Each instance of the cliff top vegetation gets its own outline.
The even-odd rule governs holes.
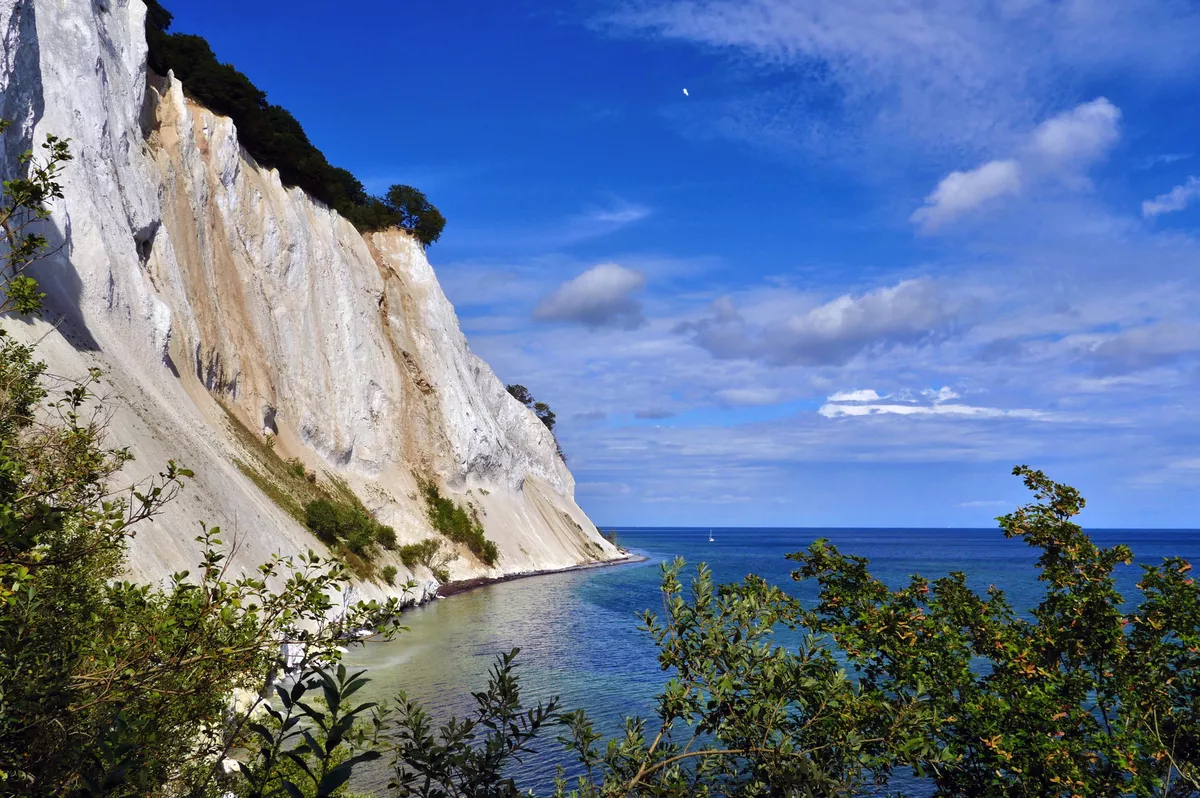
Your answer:
[[[298,120],[285,108],[268,102],[267,93],[231,64],[219,62],[205,38],[190,34],[168,32],[174,16],[156,0],[147,0],[146,31],[150,69],[164,76],[171,69],[189,97],[216,113],[233,119],[241,146],[262,166],[277,169],[284,185],[298,187],[350,220],[361,232],[397,227],[407,230],[426,247],[439,239],[446,220],[419,189],[404,185],[392,185],[384,197],[372,196],[350,171],[331,165],[323,153],[309,140]]]

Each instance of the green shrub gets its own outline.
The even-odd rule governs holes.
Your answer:
[[[306,478],[306,470],[303,462],[296,458],[290,458],[284,463],[289,473],[298,479],[302,479]]]
[[[379,523],[361,504],[329,498],[321,498],[310,501],[305,507],[305,523],[323,541],[331,545],[341,543],[351,552],[361,558],[369,560],[376,542],[390,549],[395,546],[396,538],[394,529]]]
[[[382,575],[385,582],[390,586],[395,585],[395,578],[399,570],[393,565],[387,565],[382,570]]]
[[[484,538],[480,545],[480,550],[478,553],[481,559],[488,565],[493,565],[499,560],[499,550],[496,543],[488,539]],[[480,533],[482,536],[482,529]]]
[[[358,524],[354,524],[347,532],[345,540],[346,546],[354,553],[361,557],[365,557],[369,556],[370,550],[375,541],[373,531],[369,526]]]
[[[486,538],[482,526],[479,521],[453,500],[442,496],[438,487],[432,482],[420,481],[420,487],[427,506],[428,517],[434,529],[453,542],[464,544],[476,557],[489,566],[495,565],[499,557],[499,550],[495,543]]]
[[[420,565],[429,568],[439,582],[443,583],[449,580],[449,575],[446,567],[457,558],[457,554],[445,547],[443,541],[437,538],[428,538],[418,542],[400,547],[399,554],[406,567],[412,569]]]
[[[342,536],[341,532],[340,515],[338,506],[328,499],[316,499],[305,505],[305,522],[309,529],[324,542],[331,544],[337,542]]]
[[[397,538],[396,533],[393,527],[378,523],[375,532],[375,540],[384,548],[390,550],[395,550],[397,545]]]

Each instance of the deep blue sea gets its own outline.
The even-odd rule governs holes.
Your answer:
[[[1017,610],[1032,608],[1042,593],[1033,566],[1035,552],[1019,540],[1005,540],[999,529],[712,529],[713,542],[708,541],[709,529],[616,529],[621,545],[647,557],[646,562],[529,578],[497,584],[432,603],[404,615],[409,631],[389,643],[371,643],[346,655],[348,665],[368,668],[373,681],[363,692],[371,700],[388,699],[401,689],[422,701],[435,718],[470,712],[472,691],[485,686],[487,671],[497,653],[519,646],[523,692],[531,702],[559,695],[565,708],[585,708],[604,731],[616,732],[626,714],[650,715],[653,699],[665,679],[656,662],[656,649],[637,628],[637,613],[660,607],[659,564],[679,556],[691,563],[707,562],[718,581],[738,581],[753,572],[809,600],[815,591],[789,579],[794,565],[783,556],[804,548],[817,538],[828,538],[845,553],[869,557],[874,575],[897,587],[916,572],[931,578],[962,570],[975,590],[1002,587]],[[1098,545],[1130,544],[1139,562],[1150,563],[1172,555],[1200,563],[1200,530],[1103,530],[1090,533]],[[527,759],[518,771],[521,785],[545,795],[559,762],[566,764],[550,733],[538,754]],[[385,787],[388,775],[383,761],[355,778],[352,786],[364,792]],[[1140,569],[1132,565],[1118,570],[1119,587],[1133,600]]]

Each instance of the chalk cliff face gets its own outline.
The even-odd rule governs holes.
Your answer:
[[[573,481],[544,425],[507,393],[486,364],[472,354],[422,248],[401,231],[361,235],[345,220],[253,162],[239,147],[233,123],[186,100],[179,81],[147,75],[142,0],[0,0],[0,116],[15,122],[4,141],[5,163],[49,134],[70,138],[74,158],[64,174],[65,198],[57,202],[48,235],[56,250],[36,274],[51,298],[47,323],[4,322],[19,335],[42,338],[41,353],[56,373],[77,376],[95,364],[104,370],[113,441],[130,445],[137,458],[128,473],[132,481],[157,473],[169,458],[189,466],[198,477],[134,543],[130,565],[136,578],[153,579],[195,564],[198,524],[220,525],[238,544],[236,562],[246,569],[274,553],[290,554],[321,545],[235,466],[247,458],[247,436],[271,436],[279,457],[297,457],[311,470],[343,479],[380,520],[395,527],[402,543],[432,536],[415,479],[433,479],[453,498],[476,508],[487,535],[500,547],[500,562],[489,570],[464,550],[450,569],[454,578],[563,567],[617,556],[573,500]],[[383,584],[368,581],[358,588],[368,596],[388,593]],[[419,566],[414,576],[428,587],[431,575]]]

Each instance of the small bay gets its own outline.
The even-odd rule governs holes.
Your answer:
[[[710,543],[708,529],[616,529],[620,544],[648,558],[644,562],[534,577],[486,586],[412,610],[403,617],[409,630],[391,642],[370,642],[345,656],[348,667],[368,669],[372,682],[358,695],[364,700],[390,700],[401,690],[421,702],[437,721],[472,711],[471,691],[483,689],[496,654],[520,647],[519,668],[526,703],[559,696],[564,709],[585,708],[603,732],[617,732],[625,715],[648,715],[665,677],[658,666],[655,647],[637,627],[639,612],[660,609],[659,564],[682,556],[692,566],[705,561],[719,582],[737,581],[753,572],[807,600],[815,597],[815,587],[791,581],[793,565],[784,555],[804,548],[819,538],[827,538],[844,552],[870,558],[872,574],[897,587],[916,572],[931,578],[962,570],[973,588],[981,592],[993,584],[1005,590],[1013,606],[1022,612],[1036,604],[1042,592],[1033,566],[1037,554],[1020,540],[1005,540],[999,529],[713,529]],[[1129,544],[1139,563],[1155,563],[1170,555],[1200,562],[1200,530],[1101,530],[1090,533],[1098,545]],[[546,794],[558,764],[570,765],[554,741],[557,731],[549,731],[538,751],[518,767],[519,785]],[[383,760],[355,775],[355,790],[384,794],[389,772]],[[1118,587],[1134,601],[1141,570],[1136,565],[1117,569]],[[781,634],[780,645],[793,642]]]

